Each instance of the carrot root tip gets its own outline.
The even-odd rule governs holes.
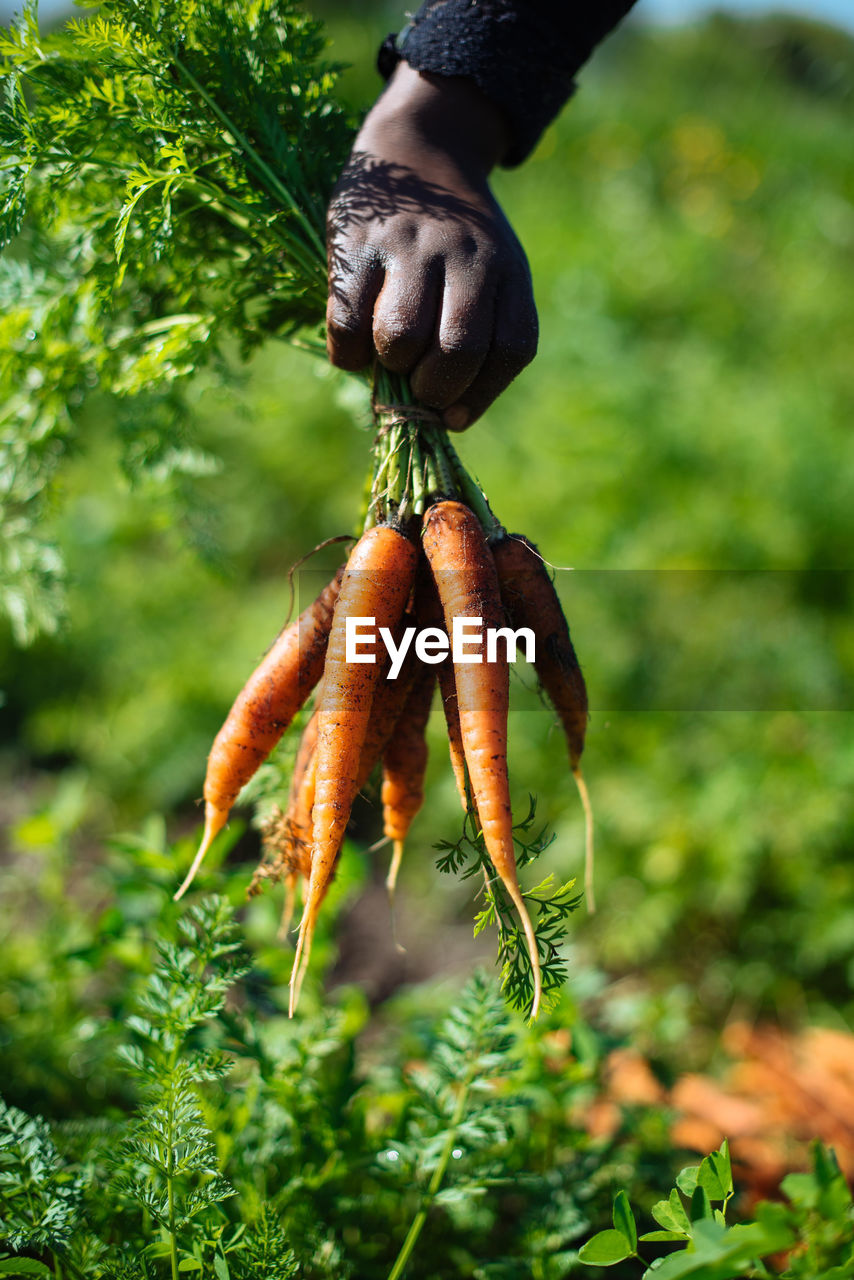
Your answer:
[[[208,803],[206,807],[205,824],[202,840],[198,851],[184,880],[179,888],[173,896],[173,901],[179,901],[190,887],[207,852],[216,836],[226,824],[228,817],[228,811],[218,809]]]
[[[290,991],[288,1017],[292,1019],[295,1014],[299,1001],[303,982],[310,956],[316,917],[316,913],[311,911],[306,906],[300,926],[300,932],[294,959],[290,983]]]
[[[391,921],[392,937],[396,951],[401,954],[406,954],[406,948],[400,943],[397,933],[395,902],[396,885],[404,849],[404,842],[396,839],[393,843],[393,854],[386,880],[386,885]]]
[[[292,872],[286,877],[285,898],[282,915],[277,935],[279,941],[285,941],[288,937],[293,919],[295,906],[297,874]]]
[[[585,822],[585,861],[584,884],[585,898],[588,914],[593,915],[596,910],[594,887],[595,854],[594,845],[594,822],[593,811],[588,789],[580,767],[576,765],[573,769],[573,774],[583,809]]]
[[[386,887],[389,897],[390,905],[393,905],[396,886],[404,849],[404,842],[396,839],[393,843],[393,853],[386,880]]]

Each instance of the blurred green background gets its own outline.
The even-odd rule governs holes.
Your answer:
[[[459,444],[507,528],[525,532],[559,570],[557,579],[589,685],[592,720],[585,765],[596,813],[598,914],[573,920],[575,982],[594,969],[622,985],[609,1016],[651,1048],[688,1065],[709,1060],[719,1024],[735,1012],[850,1023],[854,974],[854,622],[852,616],[854,341],[854,170],[851,165],[854,40],[808,20],[719,18],[671,31],[628,24],[583,71],[580,91],[522,169],[497,174],[494,185],[530,257],[543,332],[538,359]],[[121,477],[111,405],[93,403],[82,445],[67,466],[49,518],[69,568],[69,620],[61,633],[21,650],[0,630],[3,690],[0,795],[7,841],[0,865],[7,903],[22,910],[40,891],[58,838],[85,886],[103,839],[118,830],[162,830],[179,839],[196,830],[206,751],[232,699],[288,611],[287,568],[320,540],[354,529],[371,442],[362,387],[303,354],[283,347],[262,352],[227,391],[198,384],[194,430],[200,461],[195,478],[153,475],[133,488]],[[471,967],[481,951],[468,941],[469,894],[437,883],[432,843],[456,834],[459,819],[439,722],[432,721],[429,800],[413,831],[400,889],[403,916],[424,913],[453,945],[416,948],[395,982]],[[581,871],[583,823],[559,735],[522,673],[511,723],[513,792],[521,811],[531,791],[558,837],[546,860],[563,878]],[[350,102],[363,109],[377,92],[374,49],[394,21],[390,9],[324,4],[334,57],[352,64],[341,85]],[[385,853],[365,854],[378,832],[376,804],[364,805],[340,900],[383,872]],[[259,846],[247,829],[229,855],[249,875]],[[39,954],[39,915],[33,915],[32,954]]]

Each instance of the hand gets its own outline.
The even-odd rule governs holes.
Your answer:
[[[504,153],[508,142],[501,114],[469,80],[418,73],[402,62],[366,119],[333,194],[328,213],[329,296],[327,315],[327,345],[332,364],[347,370],[363,370],[376,356],[389,370],[408,376],[416,399],[441,412],[446,428],[460,431],[474,421],[530,361],[536,352],[538,325],[529,269],[524,251],[488,187],[488,174]]]

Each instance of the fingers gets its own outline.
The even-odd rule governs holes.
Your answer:
[[[458,400],[475,379],[489,352],[494,326],[495,284],[487,271],[460,267],[454,264],[447,268],[441,305],[441,315],[430,347],[410,373],[412,391],[418,400],[432,408],[443,410]]]
[[[409,374],[430,346],[436,330],[442,284],[440,263],[395,263],[388,271],[373,311],[373,341],[376,352],[383,365],[394,373]]]
[[[442,417],[448,430],[463,430],[474,422],[535,357],[538,340],[538,320],[529,273],[521,277],[512,277],[503,281],[496,296],[494,327],[490,348],[476,375],[453,403],[447,407]]]
[[[376,300],[382,288],[384,274],[380,263],[373,257],[353,258],[354,265],[339,269],[334,265],[337,258],[344,260],[344,254],[339,250],[334,258],[330,252],[329,292],[327,307],[327,350],[331,363],[339,368],[350,371],[359,371],[370,365],[374,355],[372,324]]]
[[[474,422],[536,355],[538,326],[528,264],[516,253],[496,257],[494,252],[444,253],[410,244],[410,252],[366,247],[348,254],[342,245],[330,246],[330,289],[327,313],[327,344],[330,360],[339,368],[355,371],[368,367],[376,356],[390,371],[410,377],[413,394],[422,403],[441,412],[447,429],[463,430]]]

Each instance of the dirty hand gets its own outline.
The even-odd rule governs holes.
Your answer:
[[[489,188],[488,175],[507,149],[508,139],[501,114],[470,80],[416,72],[402,61],[366,119],[333,194],[328,213],[329,288],[327,342],[331,363],[350,371],[368,367],[375,356],[392,372],[408,375],[416,399],[441,412],[445,427],[460,431],[474,421],[532,359],[536,351],[538,327],[529,269],[524,251]]]

